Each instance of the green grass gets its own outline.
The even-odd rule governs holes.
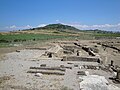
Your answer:
[[[13,41],[14,42],[14,41],[17,42],[17,39],[18,41],[24,41],[24,40],[49,40],[49,39],[55,39],[55,38],[65,38],[69,36],[62,36],[62,35],[48,35],[48,34],[13,34],[13,35],[7,34],[7,35],[0,35],[0,40],[5,40],[11,42]],[[16,40],[16,41],[15,40]]]
[[[87,39],[94,37],[120,37],[120,34],[100,34],[97,33],[93,34],[80,34],[79,36],[65,35],[64,34],[62,35],[46,34],[12,34],[0,35],[0,43],[5,43],[6,40],[7,44],[9,41],[9,43],[14,42],[19,42],[31,40],[35,41],[38,40],[46,40],[57,39],[72,38]]]
[[[112,39],[118,37],[120,37],[120,34],[116,33],[105,33],[107,34],[99,33],[95,33],[92,35],[96,38],[94,39],[104,39],[102,38],[107,39]]]
[[[75,40],[77,37],[77,39],[88,40],[92,40],[95,36],[95,39],[111,38],[120,37],[120,34],[115,33],[114,35],[114,33],[112,34],[108,33],[110,34],[95,33],[85,33],[87,34],[83,33],[84,34],[80,33],[82,34],[69,35],[69,33],[65,34],[67,33],[59,32],[51,32],[53,33],[45,34],[31,34],[27,33],[13,34],[15,33],[10,34],[6,34],[4,35],[0,34],[0,47],[11,47],[13,45],[14,47],[14,44],[33,44],[38,42],[38,41],[42,43],[42,42],[47,41],[54,40],[58,41],[56,40]],[[63,34],[60,34],[61,33]]]
[[[95,36],[108,37],[120,37],[120,34],[114,33],[116,34],[112,33],[114,34],[100,34],[96,33],[98,34],[94,34]]]
[[[9,43],[0,43],[0,48],[9,47],[11,47],[14,46]]]
[[[65,36],[67,35],[61,35],[47,34],[8,34],[4,35],[0,35],[0,48],[5,47],[10,47],[15,45],[13,44],[23,44],[27,45],[30,44],[34,44],[38,42],[42,43],[43,42],[52,40],[61,39],[59,40],[67,39],[76,38],[73,36],[69,36],[71,35]]]

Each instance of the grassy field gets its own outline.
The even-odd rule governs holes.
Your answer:
[[[66,39],[71,39],[76,37],[77,36],[67,35],[61,35],[47,34],[30,34],[24,33],[22,34],[7,34],[1,35],[0,33],[0,47],[9,47],[10,45],[10,47],[14,45],[15,44],[27,44],[25,43],[29,44],[27,43],[31,44],[32,43],[33,44],[38,41],[41,42],[47,41],[55,39],[61,39],[59,40]]]
[[[0,47],[11,47],[15,45],[13,44],[35,44],[37,42],[41,43],[41,42],[53,40],[73,40],[80,39],[85,40],[100,39],[108,39],[118,37],[120,37],[120,34],[114,33],[116,34],[112,33],[114,34],[107,33],[103,34],[104,33],[93,33],[83,32],[85,33],[81,32],[69,32],[67,31],[61,32],[57,30],[39,30],[41,31],[37,30],[39,31],[28,31],[12,32],[11,34],[11,32],[3,34],[1,32],[0,37]]]
[[[92,35],[96,38],[94,39],[113,39],[117,37],[120,37],[120,34],[116,33],[105,33],[107,34],[100,33],[96,33]]]
[[[64,38],[68,36],[53,35],[43,34],[11,34],[13,35],[8,34],[6,35],[0,35],[0,39],[2,43],[2,40],[6,40],[6,42],[16,42],[21,41],[34,40],[32,41],[37,40],[45,40],[57,38]]]

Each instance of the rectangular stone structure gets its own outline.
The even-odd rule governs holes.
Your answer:
[[[86,57],[74,56],[64,56],[63,59],[63,61],[79,61],[92,62],[98,62],[100,59],[96,57]]]

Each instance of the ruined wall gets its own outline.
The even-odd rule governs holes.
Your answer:
[[[80,61],[93,62],[97,62],[101,59],[94,57],[85,57],[73,56],[64,56],[63,59],[63,61]]]

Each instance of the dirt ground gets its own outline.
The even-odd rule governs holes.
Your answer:
[[[96,62],[90,62],[70,61],[61,61],[61,57],[57,57],[55,56],[51,58],[46,57],[48,56],[43,56],[48,49],[50,48],[52,44],[56,44],[55,42],[51,44],[49,44],[49,47],[46,48],[46,50],[30,49],[24,49],[27,47],[18,47],[4,48],[0,48],[0,90],[80,90],[80,86],[79,85],[80,82],[79,77],[81,76],[77,75],[78,70],[79,71],[88,71],[90,75],[98,75],[103,76],[108,80],[109,84],[115,85],[116,86],[120,88],[120,84],[116,84],[114,83],[108,78],[112,76],[112,73],[101,70],[86,69],[86,68],[81,69],[79,68],[83,65],[91,65],[96,66],[100,65]],[[88,46],[90,47],[97,48],[98,52],[97,54],[103,61],[105,65],[109,64],[112,59],[114,61],[114,65],[116,65],[120,66],[120,52],[114,49],[108,47],[104,47],[98,44],[98,42],[106,43],[109,41],[99,41],[82,40],[78,43],[84,46]],[[39,66],[43,64],[46,64],[46,67],[59,67],[62,65],[67,66],[65,67],[70,67],[73,69],[66,68],[64,74],[66,75],[51,75],[43,74],[40,76],[36,76],[36,74],[34,73],[27,73],[30,69],[30,67],[41,67]],[[57,44],[60,45],[60,43],[62,47],[62,45],[71,46],[75,44],[73,43],[77,41],[64,41],[68,43],[69,44],[62,44],[62,41],[61,41]],[[81,49],[80,50],[80,56],[85,57],[85,56],[88,57],[89,55],[87,52]],[[111,44],[113,44],[118,47],[120,46],[119,40],[117,41],[114,40],[110,42],[115,42]],[[71,55],[75,56],[76,54],[76,52]],[[34,70],[37,71],[39,70]],[[43,47],[46,47],[47,45],[46,46]]]

